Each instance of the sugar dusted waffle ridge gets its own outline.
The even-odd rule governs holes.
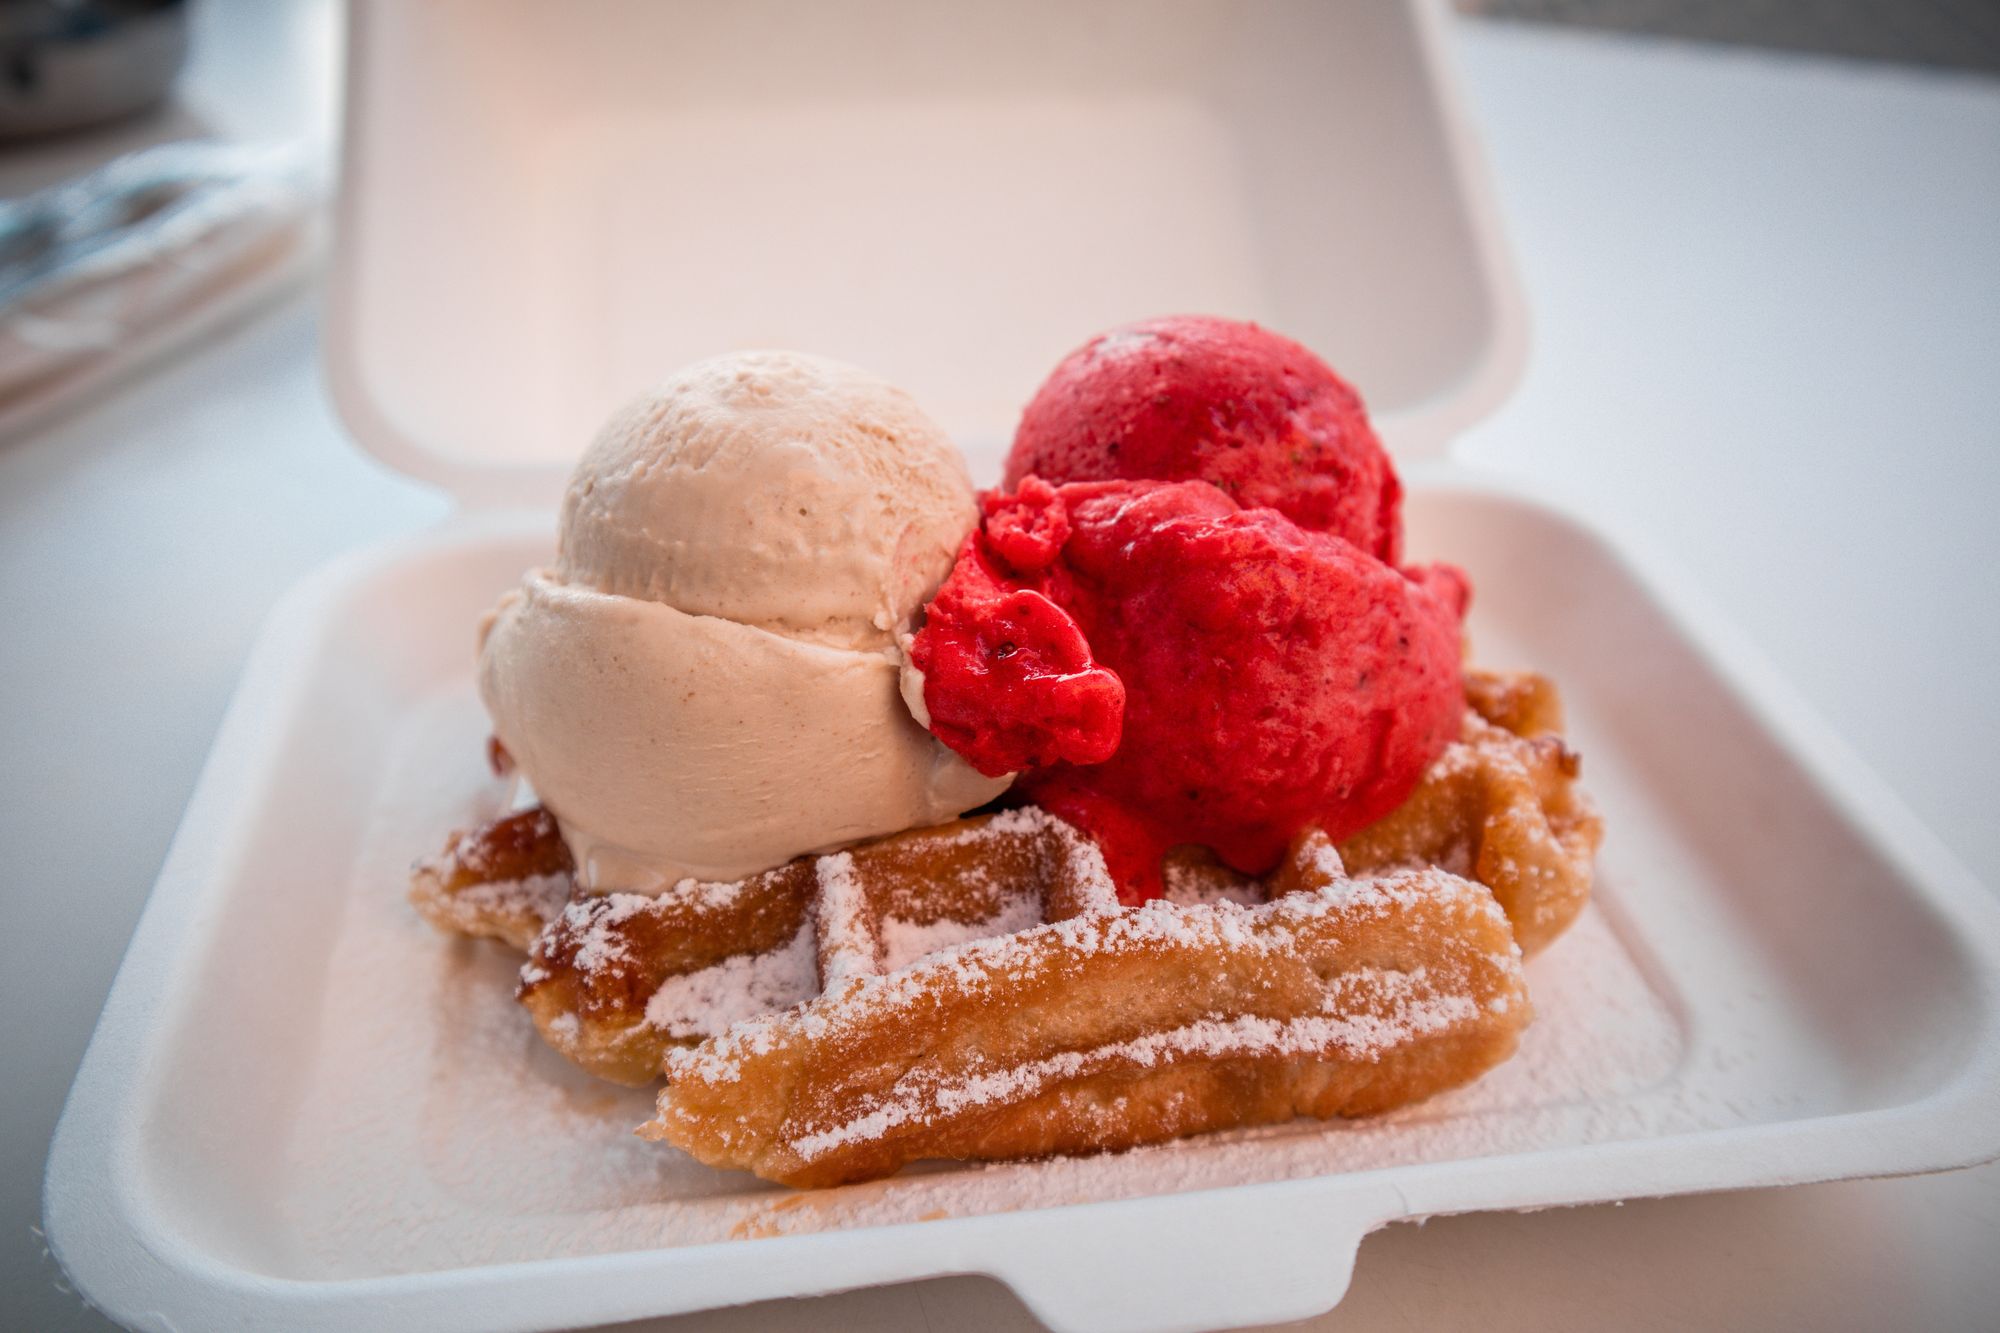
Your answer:
[[[552,919],[560,915],[575,889],[573,862],[552,815],[539,806],[491,822],[475,830],[452,833],[441,855],[419,863],[412,875],[411,902],[434,925],[447,932],[501,941],[526,952]]]
[[[919,1157],[1009,1158],[1125,1147],[1233,1125],[1384,1110],[1467,1080],[1510,1055],[1529,1012],[1517,948],[1500,907],[1481,887],[1438,870],[1413,870],[1366,881],[1347,880],[1330,841],[1309,835],[1274,879],[1271,902],[1118,906],[1109,878],[1088,854],[1081,895],[1056,876],[1044,885],[1044,924],[932,953],[897,971],[879,971],[882,932],[870,929],[869,878],[845,866],[822,883],[819,914],[843,917],[840,944],[820,950],[826,990],[803,1005],[731,1026],[715,1039],[666,1052],[667,1085],[645,1132],[716,1166],[743,1167],[799,1188],[882,1176]],[[1055,846],[1081,840],[1044,813],[996,816]]]
[[[411,899],[439,927],[529,947],[518,995],[551,1045],[596,1074],[639,1085],[667,1073],[657,1116],[643,1131],[708,1161],[806,1187],[874,1177],[923,1157],[1000,1158],[1119,1148],[1229,1126],[1382,1111],[1468,1081],[1508,1056],[1529,1016],[1519,957],[1553,938],[1584,905],[1601,826],[1575,784],[1577,758],[1561,743],[1555,690],[1541,677],[1471,675],[1465,729],[1401,810],[1340,847],[1310,832],[1269,880],[1251,880],[1193,856],[1170,865],[1168,900],[1121,909],[1094,845],[1033,806],[908,832],[722,885],[685,881],[657,897],[579,894],[556,910],[568,856],[546,813],[526,811],[454,841],[415,873]]]

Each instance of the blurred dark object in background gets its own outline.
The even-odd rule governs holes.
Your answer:
[[[1500,18],[1534,20],[1689,39],[1751,45],[1875,60],[2000,72],[2000,0],[1455,0],[1460,12]]]
[[[183,65],[187,49],[187,0],[0,0],[0,138],[20,138],[78,129],[135,114],[159,103]]]

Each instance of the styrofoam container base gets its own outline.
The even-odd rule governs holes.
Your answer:
[[[797,1194],[633,1138],[651,1096],[593,1081],[544,1048],[510,994],[516,959],[499,946],[442,938],[403,901],[409,863],[503,801],[483,762],[484,723],[470,677],[472,624],[551,544],[545,517],[462,519],[423,539],[346,561],[294,594],[259,648],[80,1074],[53,1151],[48,1223],[55,1251],[95,1302],[140,1328],[532,1328],[615,1320],[953,1272],[993,1273],[1058,1329],[1187,1329],[1303,1317],[1338,1301],[1364,1234],[1399,1218],[1947,1167],[2000,1152],[1996,909],[1746,657],[1563,512],[1447,468],[1412,490],[1409,549],[1478,572],[1471,634],[1479,663],[1546,670],[1559,680],[1607,834],[1593,907],[1527,973],[1538,1016],[1515,1059],[1468,1088],[1375,1121],[1289,1124],[1099,1158],[985,1166],[931,1165],[864,1186]]]

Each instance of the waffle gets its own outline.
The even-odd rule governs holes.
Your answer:
[[[1518,735],[1468,709],[1460,737],[1431,768],[1413,795],[1388,816],[1339,844],[1340,855],[1354,874],[1372,874],[1394,867],[1434,865],[1487,886],[1507,915],[1524,956],[1542,950],[1568,927],[1589,899],[1594,858],[1603,836],[1601,817],[1576,783],[1581,759],[1555,734]]]
[[[441,855],[420,861],[413,871],[409,897],[419,913],[442,931],[498,940],[526,953],[549,922],[559,915],[574,890],[574,862],[552,815],[537,806],[499,819],[474,830],[452,833]]]
[[[1600,815],[1577,783],[1581,758],[1563,742],[1560,698],[1548,678],[1536,675],[1469,672],[1465,679],[1468,707],[1459,737],[1434,763],[1412,795],[1390,815],[1337,845],[1348,872],[1362,876],[1398,869],[1435,866],[1486,885],[1506,912],[1524,956],[1533,956],[1563,932],[1587,903],[1603,830]],[[1197,849],[1183,848],[1170,855],[1165,871],[1171,897],[1254,896],[1255,885]]]
[[[732,1024],[717,1037],[665,1052],[666,1086],[642,1135],[676,1145],[711,1166],[743,1168],[793,1187],[814,1188],[878,1177],[920,1158],[1001,1159],[1117,1149],[1232,1126],[1383,1111],[1473,1079],[1510,1055],[1531,1013],[1507,917],[1483,887],[1435,868],[1351,881],[1330,841],[1316,831],[1297,843],[1262,904],[1157,902],[1121,909],[1096,849],[1052,816],[1030,807],[945,835],[975,846],[998,837],[1040,852],[1028,888],[1039,901],[1040,924],[970,941],[892,968],[892,911],[902,884],[859,850],[817,860],[815,909],[822,991],[804,1004]],[[927,866],[938,838],[906,834],[888,855]]]
[[[945,826],[902,833],[829,856],[807,857],[736,883],[681,882],[657,897],[579,895],[534,939],[517,994],[550,1044],[595,1075],[639,1086],[659,1078],[664,1055],[674,1045],[716,1036],[733,1022],[790,1006],[849,976],[867,974],[982,934],[998,934],[1033,923],[1041,912],[1060,918],[1105,909],[1108,881],[1079,869],[1086,861],[1101,866],[1093,848],[1071,829],[1036,809],[959,820]],[[842,884],[865,885],[859,896],[827,896]]]
[[[1060,821],[1032,807],[901,834],[722,885],[684,881],[657,897],[579,894],[563,905],[570,864],[551,817],[531,810],[454,840],[414,874],[411,899],[435,925],[528,948],[518,995],[547,1041],[588,1070],[623,1083],[670,1079],[648,1133],[715,1165],[742,1166],[793,1185],[820,1185],[884,1174],[917,1157],[1014,1157],[1123,1147],[1231,1125],[1385,1110],[1471,1079],[1507,1056],[1528,1016],[1515,939],[1539,948],[1582,907],[1600,827],[1575,785],[1576,757],[1561,744],[1555,690],[1542,678],[1471,675],[1465,730],[1402,809],[1339,848],[1313,832],[1268,881],[1251,880],[1190,855],[1169,864],[1169,901],[1121,910],[1094,846]]]

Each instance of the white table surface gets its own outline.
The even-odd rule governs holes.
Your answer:
[[[2000,477],[2000,81],[1466,22],[1457,41],[1533,309],[1535,360],[1513,402],[1463,444],[1468,460],[1557,483],[1675,558],[1988,885],[2000,885],[1997,704]],[[315,364],[317,301],[304,295],[0,452],[0,884],[10,945],[0,987],[0,1326],[58,1330],[105,1326],[59,1286],[37,1235],[42,1164],[63,1096],[260,620],[287,584],[332,553],[435,521],[444,500],[365,461],[331,415]],[[2000,1166],[1922,1179],[1851,1183],[1391,1227],[1364,1242],[1350,1293],[1323,1328],[1995,1328],[2000,1317]],[[243,135],[326,130],[335,37],[326,0],[283,6],[210,2],[179,115]],[[985,1279],[953,1279],[661,1322],[676,1329],[1034,1327],[1013,1296]],[[74,149],[0,155],[0,194],[13,194],[69,169]]]

